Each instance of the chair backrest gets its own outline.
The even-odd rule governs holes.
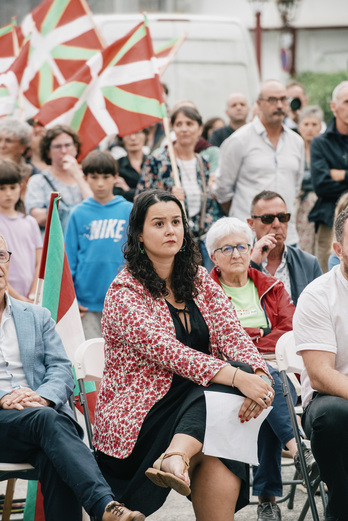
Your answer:
[[[278,340],[276,344],[275,355],[276,353],[276,359],[279,371],[285,370],[288,373],[296,373],[300,374],[304,368],[303,360],[301,356],[296,354],[296,348],[294,336],[293,331],[290,331],[283,334]]]
[[[76,350],[74,356],[74,364],[77,380],[82,379],[86,381],[100,381],[103,375],[104,363],[104,338],[95,338],[84,341]]]

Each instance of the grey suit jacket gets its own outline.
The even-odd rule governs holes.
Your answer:
[[[59,335],[55,330],[55,323],[47,309],[42,307],[17,300],[10,297],[11,307],[17,335],[23,368],[30,388],[37,392],[41,396],[52,402],[54,408],[58,411],[73,417],[72,411],[67,402],[74,389],[74,381],[72,373],[72,365],[67,356]],[[0,398],[6,394],[5,390],[0,390]]]

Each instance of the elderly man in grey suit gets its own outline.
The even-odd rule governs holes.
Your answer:
[[[74,384],[71,366],[59,337],[55,330],[55,324],[47,309],[12,299],[7,292],[9,264],[11,253],[7,251],[6,239],[0,233],[0,461],[9,463],[28,462],[37,469],[44,498],[45,521],[78,521],[82,516],[82,507],[99,521],[141,521],[146,518],[140,513],[131,511],[115,501],[112,491],[102,475],[90,451],[81,439],[82,430],[75,421],[67,401],[72,393]]]

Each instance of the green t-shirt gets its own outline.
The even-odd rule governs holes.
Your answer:
[[[257,288],[253,282],[249,277],[247,284],[241,287],[231,287],[224,284],[220,281],[221,285],[228,297],[231,297],[234,306],[238,317],[243,327],[262,328],[268,328],[269,326],[264,312],[260,304]]]

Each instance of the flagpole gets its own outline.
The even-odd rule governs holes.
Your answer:
[[[169,53],[167,61],[159,71],[159,75],[162,76],[172,61],[175,55],[178,51],[186,39],[187,37],[187,33],[184,33],[181,37],[175,44]]]
[[[107,44],[106,42],[102,36],[94,20],[93,15],[88,5],[86,0],[80,0],[81,4],[90,20],[93,26],[97,36],[103,48],[107,48]]]
[[[17,105],[18,103],[19,118],[23,121],[25,120],[24,105],[24,98],[22,82],[22,78],[18,86]],[[28,44],[29,45],[27,41],[27,37],[25,37],[22,43],[21,51],[18,52],[22,52],[26,44]],[[17,31],[15,37],[16,39],[18,48],[19,48],[19,44],[18,40]],[[28,63],[29,53],[27,56],[27,65]]]
[[[51,192],[50,200],[47,215],[43,244],[40,266],[39,271],[38,280],[34,302],[36,304],[41,304],[43,291],[44,277],[46,265],[47,252],[49,239],[49,235],[52,215],[54,202],[56,198],[61,196],[59,192]],[[59,206],[59,200],[58,203]]]
[[[181,187],[181,183],[178,169],[176,161],[174,149],[170,134],[170,131],[169,120],[168,116],[164,116],[166,117],[163,117],[163,123],[166,139],[167,137],[168,144],[168,148],[171,165],[174,181],[176,187]]]
[[[19,44],[16,29],[16,17],[12,17],[12,22],[11,20],[12,26],[12,37],[14,52],[15,56],[17,57],[19,53]]]

